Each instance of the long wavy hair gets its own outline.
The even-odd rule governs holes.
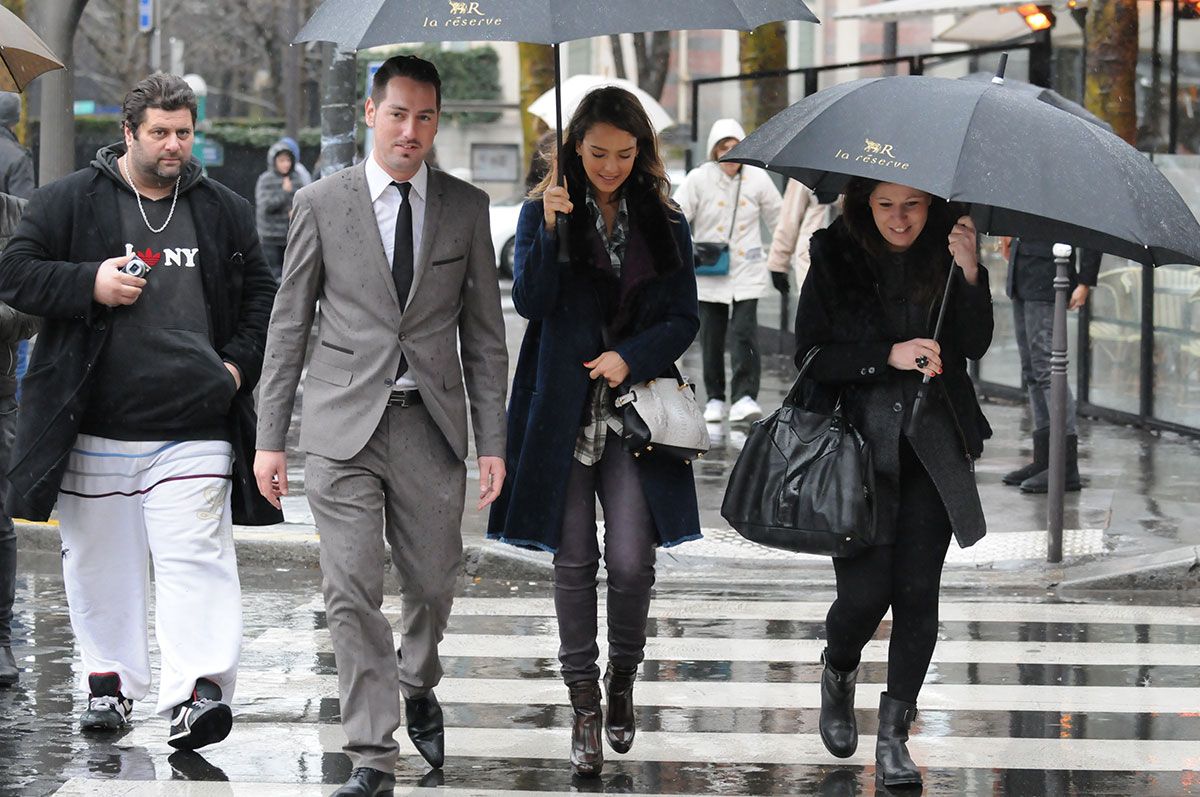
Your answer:
[[[947,238],[962,210],[961,206],[930,194],[930,203],[926,222],[920,234],[905,254],[915,268],[913,272],[918,280],[913,293],[918,300],[925,301],[941,296],[952,260],[948,249]],[[875,188],[885,181],[854,177],[846,185],[843,203],[843,219],[850,236],[876,264],[885,264],[892,254],[875,221],[870,205],[870,197]]]
[[[647,114],[637,97],[625,89],[614,86],[605,86],[589,92],[578,105],[568,124],[562,150],[569,191],[578,209],[589,182],[581,158],[577,151],[590,129],[596,124],[607,123],[635,137],[638,150],[630,175],[618,190],[628,200],[633,193],[656,197],[666,208],[669,195],[670,183],[658,152],[656,134]],[[552,149],[549,154],[550,168],[546,175],[531,193],[531,197],[539,197],[557,181],[557,155]]]

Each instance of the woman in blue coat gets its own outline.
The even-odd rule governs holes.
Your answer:
[[[583,98],[570,123],[562,150],[567,186],[554,185],[554,168],[522,209],[517,232],[512,295],[517,311],[530,320],[520,350],[509,409],[507,462],[510,476],[490,515],[488,538],[554,552],[556,610],[561,644],[559,656],[574,713],[571,759],[576,774],[598,776],[604,762],[600,728],[615,751],[625,753],[635,737],[632,685],[643,656],[656,549],[700,537],[695,487],[690,464],[629,454],[621,446],[621,420],[613,405],[619,385],[649,380],[666,373],[693,341],[700,324],[688,224],[667,198],[669,185],[648,117],[635,96],[621,89],[606,86]],[[604,680],[608,698],[606,723],[600,705],[597,629],[597,575],[600,558],[596,521],[596,496],[604,510],[609,661]],[[569,263],[559,263],[554,214],[566,213],[570,245]]]

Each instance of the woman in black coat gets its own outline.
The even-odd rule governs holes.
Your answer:
[[[617,87],[603,87],[588,94],[578,106],[566,131],[562,154],[567,186],[556,185],[554,165],[523,208],[517,229],[512,296],[517,311],[529,321],[520,350],[509,409],[507,462],[510,475],[491,511],[488,537],[554,552],[554,595],[560,642],[559,660],[574,712],[571,763],[577,775],[598,776],[603,764],[602,732],[617,753],[628,752],[635,736],[632,685],[643,657],[657,546],[675,545],[701,536],[692,467],[684,462],[646,456],[637,459],[622,448],[622,421],[613,404],[618,386],[663,376],[694,340],[699,324],[696,287],[687,222],[667,198],[668,183],[648,117],[635,96]],[[597,630],[597,574],[601,553],[597,538],[596,497],[604,509],[604,557],[607,586],[608,667],[603,680],[609,701],[604,723],[600,702]],[[555,214],[567,215],[569,263],[560,263]]]
[[[857,747],[853,701],[861,652],[890,607],[893,619],[889,645],[887,690],[881,695],[876,753],[877,777],[887,785],[918,785],[923,781],[906,748],[908,732],[937,638],[939,581],[952,534],[964,548],[984,536],[985,524],[972,467],[991,431],[979,408],[965,362],[982,356],[992,340],[993,318],[987,274],[977,259],[975,227],[968,216],[957,218],[946,201],[901,185],[854,178],[846,188],[843,217],[812,237],[810,270],[800,296],[797,313],[798,363],[814,345],[821,347],[807,373],[827,392],[840,392],[846,415],[871,445],[876,473],[877,543],[853,558],[834,558],[838,595],[827,616],[827,646],[824,652],[819,729],[825,746],[835,757],[850,757]],[[913,437],[904,433],[918,385],[926,374],[933,379]],[[940,342],[932,336],[951,268],[953,274]]]

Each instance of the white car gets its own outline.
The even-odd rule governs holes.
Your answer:
[[[490,223],[492,239],[496,252],[498,272],[502,278],[511,278],[513,273],[513,262],[515,247],[515,236],[522,204],[525,200],[525,195],[519,193],[505,199],[493,202],[490,207]],[[668,170],[672,192],[677,190],[684,176],[684,172],[680,170]]]

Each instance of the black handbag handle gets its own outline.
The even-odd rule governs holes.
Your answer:
[[[788,406],[801,406],[801,387],[809,368],[822,348],[819,344],[811,347],[803,359],[797,376],[783,403]],[[840,388],[831,415],[841,415],[842,409],[842,390]]]

